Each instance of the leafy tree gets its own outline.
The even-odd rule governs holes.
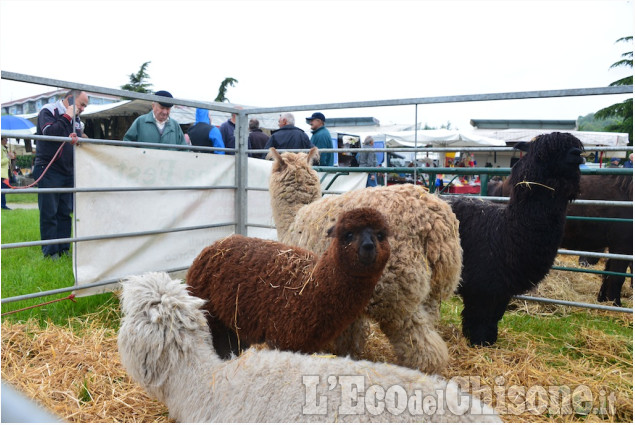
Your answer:
[[[126,84],[121,86],[121,89],[135,92],[144,93],[151,93],[150,87],[153,85],[147,81],[150,77],[146,70],[151,61],[147,61],[141,65],[139,71],[135,74],[130,74],[129,76],[130,82]]]
[[[579,116],[577,120],[577,126],[580,131],[594,131],[601,132],[606,130],[610,126],[615,125],[621,122],[620,119],[613,116],[601,119],[597,118],[594,113],[590,113],[584,116]]]
[[[633,99],[631,98],[622,102],[607,107],[600,110],[595,113],[595,118],[603,119],[611,117],[615,117],[620,120],[616,123],[610,124],[604,129],[608,131],[628,133],[631,146],[633,142]],[[633,68],[633,51],[622,53],[622,59],[612,64],[610,68],[614,68],[626,66],[631,69]],[[610,86],[633,85],[633,76],[632,74],[611,83]],[[616,42],[632,42],[633,36],[619,38]]]
[[[227,88],[229,86],[234,87],[234,84],[238,82],[239,81],[231,77],[226,77],[221,83],[219,89],[218,94],[215,100],[217,102],[225,102],[225,101],[229,102],[229,100],[226,96]]]

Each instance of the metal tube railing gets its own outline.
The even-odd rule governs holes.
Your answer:
[[[241,233],[247,227],[272,228],[272,226],[247,223],[246,193],[250,190],[264,190],[247,186],[247,175],[246,158],[248,153],[267,153],[267,150],[247,149],[247,124],[249,115],[263,113],[411,105],[446,103],[473,102],[500,100],[548,98],[632,93],[632,86],[623,86],[482,94],[337,103],[288,106],[269,108],[240,108],[222,103],[172,99],[175,104],[236,114],[238,120],[236,128],[236,148],[212,148],[92,139],[80,139],[80,143],[91,143],[107,145],[121,145],[144,148],[156,148],[205,152],[222,151],[236,154],[236,182],[235,186],[201,187],[180,186],[145,188],[92,188],[64,189],[59,191],[90,192],[161,190],[193,190],[230,189],[236,191],[236,222],[144,232],[62,239],[42,243],[75,242],[120,237],[129,237],[235,225]],[[354,172],[390,172],[419,174],[508,175],[510,169],[479,168],[427,167],[385,167],[368,169],[351,167],[315,167],[319,171]],[[149,101],[161,101],[166,99],[150,94],[137,93],[66,81],[2,71],[3,79],[86,91]],[[491,148],[477,147],[420,147],[410,148],[355,149],[356,152],[486,152],[512,152],[514,148],[502,147]],[[115,283],[117,280],[112,280],[22,296],[3,299],[1,303],[40,296]],[[21,139],[62,141],[70,141],[70,138],[55,138],[2,131],[3,136]],[[629,175],[633,170],[611,169],[583,169],[581,174],[604,175],[612,174]],[[559,250],[561,254],[610,257],[621,255],[588,252]],[[632,208],[632,202],[616,201],[588,201],[582,200],[574,203],[601,203]],[[632,146],[594,147],[589,149],[600,151],[632,151]],[[516,298],[572,305],[581,304],[561,301],[540,299],[533,297],[520,296]],[[19,193],[42,193],[58,189],[26,189]],[[348,149],[321,149],[322,152],[348,152]],[[505,202],[509,198],[499,197],[487,197],[494,202]],[[19,244],[5,244],[2,248],[17,248]],[[609,308],[588,304],[587,308]],[[13,190],[2,190],[2,193],[17,193]],[[613,311],[628,311],[632,313],[632,309],[621,309]],[[33,242],[26,242],[30,246],[39,244]],[[334,190],[323,193],[339,193]],[[628,257],[632,262],[632,255],[619,258]],[[287,150],[293,152],[305,150]]]
[[[45,240],[3,244],[1,245],[1,249],[8,249],[29,247],[36,246],[51,245],[67,243],[84,242],[102,240],[147,236],[159,234],[181,232],[231,226],[236,225],[236,222],[226,222],[224,223],[220,223],[204,225],[165,229],[115,234],[89,236],[85,237],[64,238],[56,239],[49,239]]]

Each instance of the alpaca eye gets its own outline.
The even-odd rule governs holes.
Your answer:
[[[345,238],[346,242],[348,242],[352,241],[353,237],[353,232],[348,232],[345,234]]]
[[[381,232],[377,234],[377,238],[380,242],[384,240],[385,238],[385,234]]]

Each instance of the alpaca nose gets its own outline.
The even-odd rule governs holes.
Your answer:
[[[359,258],[361,263],[366,265],[370,264],[374,262],[377,254],[375,244],[370,234],[364,232],[362,237],[362,241],[359,248]]]

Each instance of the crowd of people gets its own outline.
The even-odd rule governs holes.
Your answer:
[[[70,90],[58,101],[44,105],[37,116],[36,135],[71,137],[71,144],[44,140],[38,141],[33,169],[33,177],[40,188],[72,188],[74,183],[74,161],[73,146],[84,134],[80,116],[89,103],[88,93],[80,90]],[[166,100],[152,102],[150,111],[136,118],[123,137],[123,141],[152,144],[156,149],[172,149],[167,145],[182,145],[201,146],[224,149],[232,149],[236,147],[235,130],[237,117],[235,113],[225,122],[218,127],[212,125],[208,109],[196,109],[195,123],[184,133],[178,122],[170,117],[173,105],[171,92],[160,90],[153,94]],[[306,118],[312,132],[311,138],[301,129],[295,126],[295,116],[287,112],[281,114],[278,122],[279,128],[272,131],[270,136],[261,129],[259,121],[253,117],[249,122],[248,149],[253,150],[274,147],[278,149],[309,149],[315,146],[321,149],[334,148],[330,133],[325,125],[327,117],[319,111]],[[41,191],[38,195],[38,207],[40,211],[40,234],[42,240],[67,239],[71,237],[72,226],[73,192],[55,193]],[[44,244],[41,251],[46,258],[56,259],[69,254],[70,243]],[[2,138],[2,188],[9,188],[7,180],[11,155],[6,148],[6,138]],[[319,165],[334,166],[336,156],[331,152],[321,152]],[[364,155],[364,164],[376,165],[375,154]],[[214,150],[213,154],[234,155],[230,150]],[[253,158],[265,158],[266,153],[248,153]],[[368,186],[377,185],[374,174],[369,177]],[[8,209],[4,195],[2,195],[2,209]]]

